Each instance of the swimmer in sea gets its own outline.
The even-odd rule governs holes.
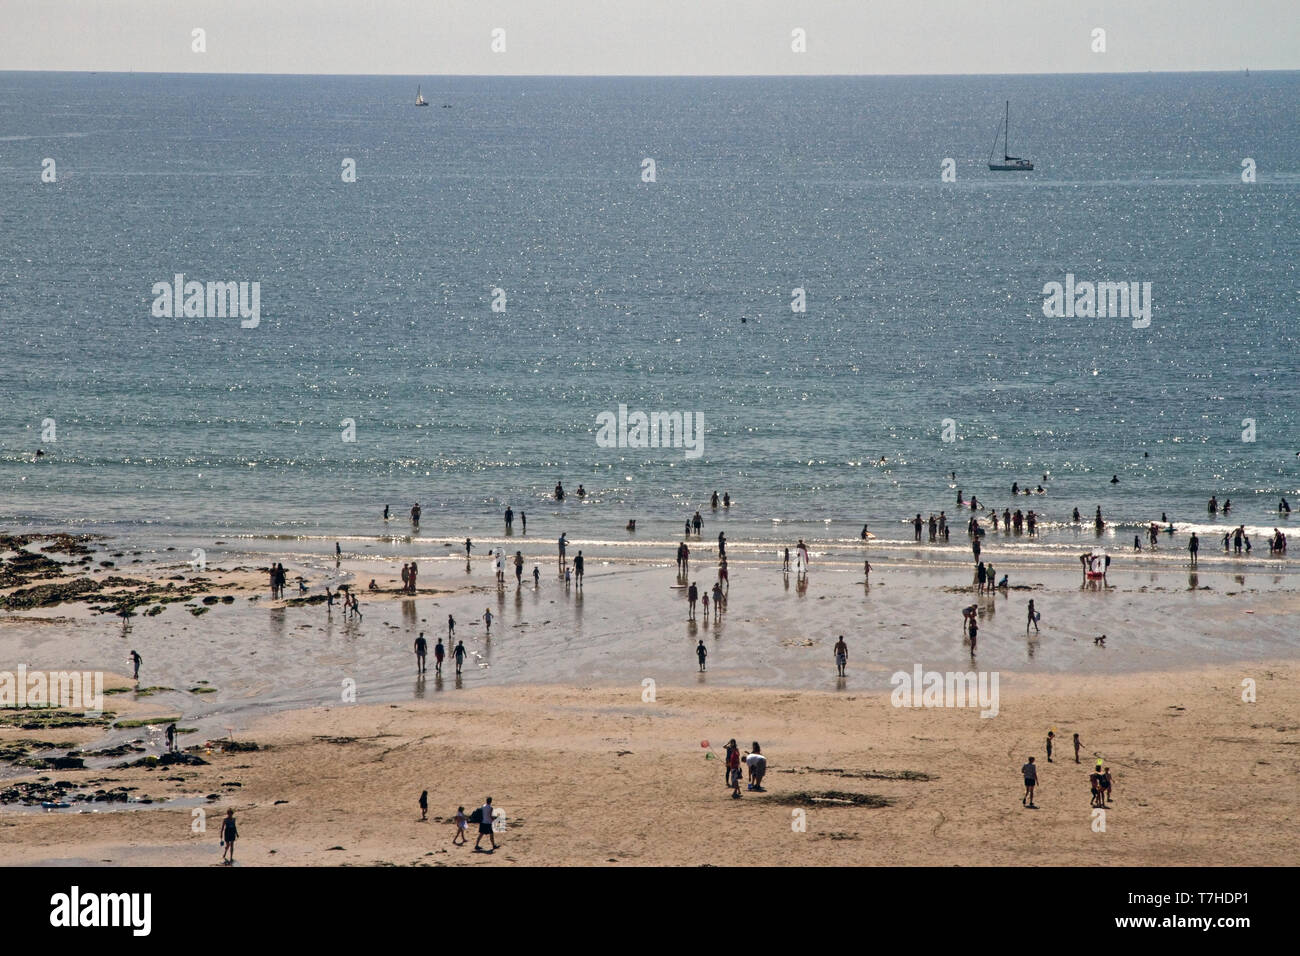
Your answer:
[[[1117,475],[1113,475],[1113,476],[1110,483],[1114,484],[1119,483],[1119,479],[1118,479]]]

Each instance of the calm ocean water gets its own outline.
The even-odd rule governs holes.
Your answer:
[[[665,539],[715,490],[733,495],[728,537],[770,532],[775,518],[802,534],[851,537],[865,520],[884,536],[903,536],[902,516],[954,507],[955,488],[1013,510],[1010,483],[1045,484],[1048,495],[1018,500],[1055,523],[1099,505],[1112,521],[1203,521],[1208,496],[1233,499],[1235,520],[1271,528],[1279,495],[1300,507],[1300,300],[1300,74],[812,79],[424,79],[430,109],[413,108],[416,79],[5,74],[0,74],[0,316],[5,355],[0,426],[0,525],[156,534],[374,535],[385,503],[400,517],[418,499],[429,533],[498,529],[505,503],[573,536],[620,537],[626,519]],[[232,318],[154,318],[152,286],[178,273],[200,281],[260,281],[261,325],[249,330]],[[1148,329],[1121,318],[1044,318],[1043,286],[1070,273],[1080,280],[1151,282],[1154,308]],[[597,415],[618,408],[703,414],[704,452],[598,447]],[[1005,100],[1011,100],[1011,151],[1036,160],[1033,174],[989,173],[984,165]],[[556,480],[592,493],[585,503],[548,501]],[[39,181],[44,158],[56,160],[57,183]],[[957,182],[939,182],[944,158],[956,160]],[[807,313],[791,313],[794,288],[806,289]],[[657,182],[641,182],[642,158],[655,159]],[[1257,163],[1258,182],[1240,181],[1244,157]],[[341,181],[343,158],[356,160],[357,182]],[[506,312],[491,311],[493,288],[505,290]],[[953,419],[956,441],[942,442],[943,419]]]

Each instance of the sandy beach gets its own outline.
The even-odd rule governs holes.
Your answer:
[[[1297,668],[1288,663],[1140,675],[1002,675],[1000,713],[985,720],[973,709],[895,708],[887,693],[838,693],[660,683],[650,703],[639,685],[487,687],[400,704],[339,706],[276,714],[251,722],[237,738],[259,744],[257,752],[206,753],[207,765],[120,771],[67,771],[57,776],[131,787],[152,798],[195,797],[206,812],[206,832],[194,832],[194,805],[133,812],[7,812],[0,815],[0,853],[7,864],[219,865],[216,820],[230,806],[239,815],[239,865],[975,865],[1274,865],[1294,863],[1300,838],[1293,824],[1300,729],[1295,722]],[[705,757],[704,739],[719,753],[730,735],[747,747],[757,739],[770,760],[765,792],[730,799],[719,760]],[[450,818],[459,805],[471,810],[490,794],[507,817],[496,854],[452,846]],[[1098,833],[1086,780],[1096,751],[1115,774],[1114,800]],[[1021,807],[1020,764],[1032,753],[1042,769],[1036,812]],[[1051,765],[1045,761],[1043,740],[1050,727],[1066,742],[1078,731],[1086,747],[1079,766],[1064,742]],[[418,822],[417,796],[429,790],[430,823]],[[1257,681],[1257,702],[1243,703],[1241,681]]]
[[[1196,571],[1170,563],[1116,564],[1104,584],[1008,548],[992,556],[1013,581],[1009,590],[978,596],[960,562],[925,562],[903,549],[874,555],[870,586],[849,557],[818,554],[807,577],[783,574],[774,556],[733,547],[727,612],[691,620],[671,563],[602,548],[588,552],[585,584],[564,586],[556,560],[533,548],[542,581],[497,586],[488,557],[421,558],[418,594],[396,594],[403,544],[392,557],[290,558],[290,581],[303,574],[309,590],[272,599],[256,554],[196,567],[174,557],[144,554],[129,571],[117,566],[128,553],[91,541],[83,554],[61,539],[69,560],[18,574],[27,559],[9,552],[1,668],[104,670],[108,687],[103,719],[42,726],[17,711],[0,712],[0,854],[8,864],[215,864],[219,861],[215,816],[232,806],[240,816],[240,864],[569,864],[1249,864],[1290,862],[1296,851],[1297,701],[1293,625],[1300,597],[1285,567],[1209,561]],[[922,670],[998,675],[996,716],[970,707],[894,707],[892,676]],[[491,796],[507,816],[502,849],[492,856],[450,846],[452,813]],[[718,758],[729,737],[769,755],[766,789],[731,800]],[[450,613],[469,652],[463,674],[417,675],[412,640],[444,638]],[[1087,776],[1095,753],[1113,770],[1116,790],[1101,833],[1091,811]],[[323,586],[345,583],[362,595],[361,619],[322,605]],[[1037,811],[1021,808],[1020,765],[1033,754],[1042,769]],[[193,764],[154,765],[172,721]],[[981,637],[975,654],[961,636],[961,607],[976,604]],[[716,564],[701,545],[687,579],[711,585]],[[850,647],[848,674],[836,677],[831,647],[841,633]],[[1044,614],[1041,633],[1025,634],[1025,604],[1031,597]],[[131,648],[145,659],[138,682],[123,670]],[[429,790],[431,823],[417,823],[416,797]],[[1056,763],[1047,763],[1043,741],[1050,729],[1059,737]],[[693,649],[701,639],[709,651],[707,673],[699,673]],[[1067,751],[1074,732],[1086,744],[1080,766]],[[1245,680],[1254,681],[1256,702],[1242,701]],[[480,616],[489,607],[495,616],[491,639]]]

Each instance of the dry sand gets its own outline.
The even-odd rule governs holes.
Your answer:
[[[0,859],[9,864],[78,863],[218,865],[217,819],[230,806],[239,814],[239,864],[816,865],[1258,865],[1295,863],[1300,847],[1295,820],[1300,739],[1296,665],[1224,666],[1162,674],[1084,675],[1002,674],[1000,714],[983,720],[975,709],[895,709],[887,693],[824,692],[658,685],[655,702],[643,702],[640,685],[588,687],[479,687],[412,703],[340,706],[265,715],[240,735],[266,748],[256,753],[213,753],[211,766],[120,771],[57,771],[53,778],[111,780],[152,796],[222,794],[207,806],[207,832],[193,833],[191,807],[91,814],[0,810]],[[770,760],[766,793],[730,800],[720,761],[705,758],[699,742],[708,739],[718,753],[732,735],[746,748],[757,738]],[[499,852],[489,855],[452,845],[449,819],[459,804],[470,810],[489,793],[507,817]],[[1089,764],[1075,765],[1068,741],[1076,731],[1115,773],[1115,792],[1104,832],[1095,832],[1087,781]],[[831,791],[879,795],[888,806],[806,805],[806,832],[796,832],[790,797]],[[1021,808],[1020,765],[1032,753],[1042,768],[1037,812]],[[1042,739],[1053,726],[1062,740],[1055,764],[1046,764]],[[429,790],[431,822],[418,823],[417,797]],[[1242,679],[1257,680],[1258,702],[1242,702]]]

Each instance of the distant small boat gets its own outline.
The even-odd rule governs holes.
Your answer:
[[[1009,155],[1009,101],[1007,101],[1004,123],[999,125],[990,154],[988,165],[989,171],[1032,171],[1034,167],[1032,161]],[[996,147],[999,137],[1004,141],[1003,162],[995,162]]]
[[[426,107],[430,104],[423,98],[420,86],[417,86],[417,97],[415,103],[416,107]]]

